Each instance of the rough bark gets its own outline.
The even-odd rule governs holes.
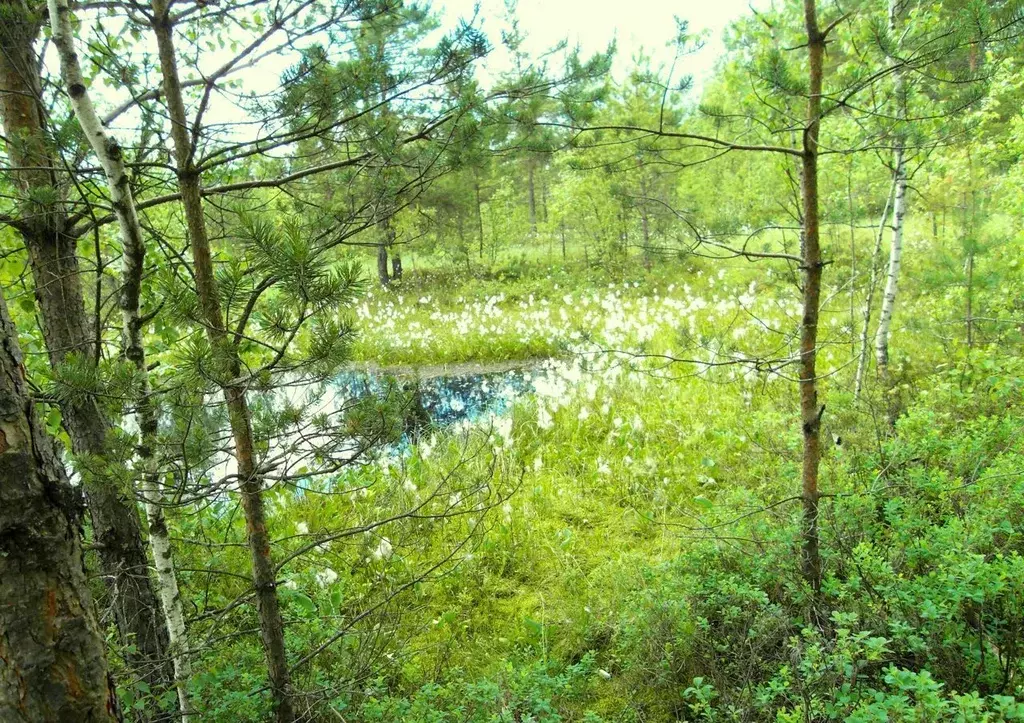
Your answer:
[[[819,491],[818,483],[821,454],[820,439],[821,418],[825,407],[819,407],[816,362],[821,283],[823,265],[820,247],[818,180],[818,148],[825,39],[818,26],[815,0],[804,0],[804,12],[807,37],[809,90],[806,113],[806,125],[803,135],[801,191],[803,211],[803,308],[800,339],[800,359],[799,380],[803,441],[802,478],[803,519],[802,542],[802,571],[805,579],[816,596],[820,592],[822,573],[819,545],[818,518]]]
[[[194,164],[194,150],[179,77],[168,0],[153,0],[153,28],[157,42],[164,94],[169,114],[180,193],[187,226],[197,290],[206,331],[219,363],[226,367],[221,387],[227,405],[240,484],[240,496],[246,524],[261,635],[266,658],[275,718],[280,723],[290,723],[296,719],[293,709],[291,681],[287,663],[283,622],[276,590],[277,584],[262,494],[263,480],[257,469],[250,414],[245,389],[230,381],[240,377],[241,365],[237,349],[227,336],[214,273],[212,255],[201,196],[201,177]]]
[[[54,44],[60,57],[62,78],[76,116],[90,145],[100,162],[106,176],[113,208],[118,220],[122,239],[122,347],[126,358],[133,363],[142,381],[136,412],[140,434],[139,461],[144,475],[143,486],[160,598],[167,628],[182,722],[188,723],[190,712],[187,690],[190,667],[187,653],[188,645],[168,530],[164,517],[155,456],[158,421],[150,390],[143,338],[140,299],[146,249],[121,148],[116,139],[106,132],[92,104],[75,49],[69,9],[66,0],[47,0]]]
[[[0,602],[0,720],[11,723],[64,722],[68,723],[120,721],[116,695],[108,675],[103,640],[87,584],[80,537],[83,506],[77,490],[70,485],[55,445],[38,419],[29,396],[20,349],[4,300],[0,297]]]
[[[96,353],[86,314],[75,238],[67,229],[67,214],[56,172],[57,165],[46,129],[46,119],[40,101],[41,83],[33,44],[39,33],[41,18],[17,1],[0,2],[0,106],[10,163],[21,169],[11,174],[22,197],[18,226],[28,251],[35,292],[51,366],[58,369],[73,353],[89,359]],[[138,514],[131,491],[117,488],[103,462],[110,423],[94,399],[75,398],[61,404],[62,419],[71,439],[76,466],[83,479],[103,578],[109,589],[115,622],[131,669],[155,691],[161,690],[172,678],[165,658],[166,636],[148,571],[148,561],[141,535]]]

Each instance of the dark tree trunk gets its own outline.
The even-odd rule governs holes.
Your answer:
[[[67,216],[56,177],[52,150],[47,140],[45,115],[40,104],[40,82],[33,45],[40,23],[18,3],[2,2],[5,13],[0,28],[0,113],[9,143],[8,154],[13,165],[26,169],[12,175],[23,197],[20,205],[23,219],[18,225],[28,252],[43,333],[52,368],[62,366],[72,354],[95,359],[95,345],[86,314],[77,252],[77,239],[67,232]],[[93,398],[69,400],[61,404],[62,421],[71,439],[76,466],[82,475],[104,580],[110,590],[111,602],[121,642],[126,647],[129,666],[157,694],[172,684],[173,674],[166,655],[167,635],[150,575],[148,561],[132,490],[118,488],[104,462],[110,422]],[[46,203],[38,199],[45,194],[51,197]],[[148,718],[146,710],[139,717]]]
[[[382,242],[377,247],[377,269],[379,282],[381,286],[387,287],[391,280],[388,267],[388,252],[386,244]]]
[[[402,280],[403,269],[401,257],[398,252],[394,252],[392,256],[392,279],[398,281]]]
[[[18,723],[91,721],[99,723],[121,720],[115,693],[107,671],[103,637],[98,625],[85,574],[80,536],[82,505],[78,492],[70,485],[55,446],[35,414],[24,376],[24,368],[16,333],[4,302],[0,297],[0,602],[0,721]]]
[[[388,286],[391,280],[388,269],[389,265],[388,261],[389,251],[394,246],[396,235],[391,223],[391,217],[387,215],[379,224],[380,230],[382,234],[382,238],[377,248],[377,266],[379,283],[384,287]],[[401,264],[399,260],[399,269],[401,268]]]

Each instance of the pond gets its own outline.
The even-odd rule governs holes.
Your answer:
[[[434,427],[448,427],[463,421],[473,423],[487,417],[506,413],[517,399],[533,392],[538,362],[524,363],[487,365],[466,364],[442,367],[367,368],[347,371],[337,376],[331,386],[338,399],[349,400],[374,395],[382,398],[389,393],[394,378],[404,392],[412,393],[417,412],[423,415]]]

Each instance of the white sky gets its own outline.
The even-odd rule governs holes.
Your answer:
[[[517,10],[521,31],[528,36],[524,49],[532,56],[567,38],[570,46],[579,45],[585,54],[604,50],[613,38],[618,46],[614,70],[619,78],[632,66],[632,58],[641,48],[657,62],[671,62],[673,52],[665,46],[675,38],[675,15],[688,21],[690,33],[709,32],[705,47],[698,53],[688,58],[680,71],[693,76],[697,84],[713,70],[715,61],[723,52],[721,37],[723,29],[732,21],[748,13],[749,0],[519,0]],[[460,17],[472,17],[475,5],[479,3],[482,28],[496,49],[486,63],[493,71],[500,70],[503,60],[500,47],[501,30],[508,28],[503,0],[434,0],[433,6],[445,26],[452,27]]]
[[[762,4],[762,0],[518,0],[517,13],[521,32],[526,36],[523,49],[528,56],[535,57],[566,39],[571,47],[578,45],[585,56],[605,49],[614,38],[618,46],[612,73],[620,80],[633,65],[632,59],[641,49],[654,60],[654,65],[671,63],[674,51],[669,45],[676,33],[675,15],[688,21],[690,33],[706,33],[705,47],[697,53],[686,57],[678,66],[674,78],[692,75],[697,86],[690,99],[698,98],[702,81],[709,76],[723,51],[722,32],[728,24],[749,12],[748,2]],[[486,86],[488,77],[510,69],[509,59],[501,44],[501,32],[510,28],[503,0],[432,0],[432,8],[441,20],[441,32],[453,29],[461,18],[471,19],[477,11],[477,22],[492,44],[493,51],[483,62],[481,77]],[[257,93],[267,92],[277,87],[282,72],[298,59],[293,50],[262,60],[258,69],[245,70],[239,73],[247,90]],[[242,114],[230,99],[222,99],[214,94],[206,122],[223,123],[237,122]],[[110,88],[97,84],[91,89],[101,108],[109,109],[128,97],[124,88]],[[204,51],[201,64],[207,72],[231,58],[231,49]],[[132,110],[116,122],[115,129],[127,133],[138,124],[137,114]],[[142,45],[136,44],[134,51],[156,53],[152,38],[147,36]],[[59,66],[53,52],[46,58],[49,68],[55,75]],[[195,69],[182,67],[182,78],[194,77]]]

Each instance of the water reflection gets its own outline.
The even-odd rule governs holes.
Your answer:
[[[534,390],[534,371],[520,368],[493,372],[434,375],[423,378],[414,376],[391,377],[386,375],[361,371],[346,372],[336,377],[331,386],[337,398],[353,400],[373,397],[382,400],[399,390],[405,398],[404,413],[406,420],[405,433],[414,438],[428,426],[444,428],[463,422],[474,423],[488,416],[504,414],[508,411],[516,399]]]

